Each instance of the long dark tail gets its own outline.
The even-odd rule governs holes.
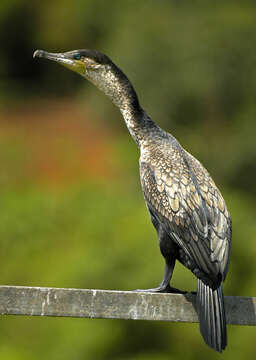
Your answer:
[[[197,307],[200,326],[200,331],[207,345],[219,352],[225,349],[227,342],[226,319],[225,315],[224,298],[221,284],[216,290],[211,289],[208,285],[204,284],[199,278],[197,284]]]

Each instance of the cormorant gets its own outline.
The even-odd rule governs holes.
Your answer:
[[[178,292],[178,290],[170,287],[170,283],[176,259],[193,272],[197,278],[197,308],[201,333],[206,343],[214,349],[220,352],[225,349],[227,342],[225,309],[222,283],[226,277],[229,261],[232,230],[231,219],[222,196],[208,172],[201,163],[185,150],[173,136],[160,128],[146,113],[141,107],[136,93],[132,85],[124,73],[105,55],[97,51],[84,49],[60,53],[49,53],[42,50],[36,50],[33,56],[53,60],[78,73],[93,83],[109,97],[115,105],[119,107],[131,135],[140,149],[140,175],[142,188],[147,207],[153,224],[157,231],[161,252],[165,260],[164,278],[158,288],[146,290],[153,292]]]

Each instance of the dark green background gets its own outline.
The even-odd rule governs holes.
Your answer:
[[[50,51],[64,51],[80,48],[94,48],[108,54],[127,74],[137,90],[142,105],[157,123],[177,137],[183,146],[192,153],[206,166],[224,195],[233,220],[233,243],[229,273],[224,288],[225,295],[253,296],[256,292],[255,198],[256,154],[255,148],[256,114],[255,100],[256,88],[256,1],[116,1],[82,0],[78,1],[56,0],[50,1],[0,0],[0,180],[1,284],[18,285],[118,289],[133,289],[157,286],[162,277],[163,265],[155,233],[146,210],[140,188],[138,172],[138,150],[129,135],[118,111],[103,94],[78,76],[53,63],[32,59],[33,50],[40,48]],[[203,343],[197,325],[109,320],[67,319],[16,317],[2,317],[0,324],[0,358],[5,360],[56,359],[119,359],[152,360],[221,358]],[[220,356],[224,359],[253,359],[255,355],[255,328],[228,326],[229,344],[227,350]],[[173,282],[174,286],[194,290],[197,282],[187,270],[177,265]]]

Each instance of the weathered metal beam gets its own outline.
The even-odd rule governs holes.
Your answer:
[[[128,319],[145,320],[157,320],[177,322],[197,322],[198,320],[195,308],[195,295],[189,294],[184,295],[176,294],[159,294],[128,291],[91,290],[81,289],[59,288],[29,287],[14,286],[0,286],[0,314],[5,315],[29,315],[94,318]],[[249,325],[256,325],[256,297],[239,297],[229,296],[225,298],[227,321],[230,324]]]

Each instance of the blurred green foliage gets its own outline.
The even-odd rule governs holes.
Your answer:
[[[54,64],[32,59],[32,53],[37,47],[52,51],[62,51],[80,48],[94,48],[107,53],[123,70],[134,84],[142,104],[155,121],[178,138],[182,145],[203,162],[219,186],[226,200],[233,219],[233,243],[229,273],[225,287],[225,295],[255,296],[256,248],[254,238],[256,231],[255,179],[256,171],[255,130],[256,50],[254,43],[256,36],[255,18],[256,4],[250,0],[217,2],[198,1],[125,1],[77,0],[72,3],[66,0],[47,0],[42,2],[23,0],[2,0],[0,4],[0,111],[0,182],[1,284],[17,285],[120,289],[132,289],[156,286],[161,280],[163,263],[158,247],[156,236],[145,207],[138,179],[138,151],[121,121],[119,112],[99,91],[76,75]],[[19,317],[2,317],[1,322],[0,358],[8,360],[39,359],[109,359],[160,360],[181,358],[192,359],[207,357],[214,359],[219,356],[204,345],[197,325],[104,320],[54,319]],[[229,345],[222,359],[255,358],[254,328],[228,327]],[[195,290],[195,280],[187,270],[178,265],[173,278],[174,286]]]

